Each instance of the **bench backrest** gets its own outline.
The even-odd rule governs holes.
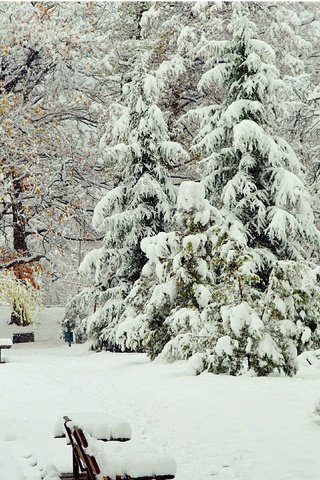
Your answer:
[[[87,474],[88,480],[95,480],[97,479],[96,475],[100,474],[100,469],[96,460],[94,456],[88,455],[85,450],[88,446],[88,442],[82,429],[79,427],[68,425],[71,421],[68,417],[64,417],[65,422],[64,423],[66,431],[72,447],[73,453],[73,466],[74,476],[75,480],[80,479],[79,472],[86,472]]]

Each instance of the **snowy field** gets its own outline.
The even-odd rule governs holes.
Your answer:
[[[34,328],[36,343],[15,345],[9,350],[4,351],[7,363],[0,366],[0,480],[40,480],[40,468],[58,458],[60,469],[63,462],[70,464],[71,452],[62,439],[53,439],[53,428],[60,415],[86,411],[108,412],[130,422],[134,438],[149,440],[160,452],[165,451],[175,458],[178,465],[176,480],[287,480],[318,479],[320,470],[320,424],[312,414],[316,402],[320,396],[320,367],[301,368],[296,378],[263,378],[216,376],[205,373],[197,377],[193,376],[189,366],[183,363],[168,365],[152,363],[142,354],[129,354],[95,353],[88,351],[84,345],[74,345],[70,348],[59,338],[58,323],[62,313],[61,309],[51,308],[42,313],[40,324]],[[10,337],[20,329],[6,326],[8,310],[0,307],[0,338]]]

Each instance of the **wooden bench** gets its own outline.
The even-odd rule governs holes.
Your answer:
[[[153,449],[149,449],[143,444],[132,440],[124,443],[115,441],[109,442],[103,442],[94,438],[86,432],[80,427],[74,424],[69,417],[64,417],[66,432],[72,447],[73,475],[73,480],[79,480],[85,472],[87,480],[161,480],[174,479],[176,467],[174,460],[170,457],[157,454]]]
[[[82,426],[82,429],[95,438],[105,442],[112,441],[124,442],[130,440],[132,435],[132,431],[129,422],[110,415],[106,412],[93,411],[85,412],[68,412],[68,416],[72,418],[74,423]],[[54,459],[57,469],[60,473],[60,480],[73,480],[73,462],[66,462],[62,453],[63,447],[68,455],[69,450],[65,441],[57,440],[53,440],[58,444],[59,457],[57,454]],[[57,419],[53,428],[53,433],[54,439],[65,439],[67,436],[67,444],[71,444],[70,436],[66,433],[64,416],[62,414]],[[86,473],[81,473],[79,478],[86,480],[87,476]]]
[[[1,354],[1,350],[4,349],[9,349],[11,348],[13,344],[11,339],[10,339],[4,338],[6,339],[0,339],[0,364],[6,362],[2,361]]]

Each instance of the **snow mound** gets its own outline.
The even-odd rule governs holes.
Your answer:
[[[160,454],[151,446],[147,443],[134,440],[125,443],[115,442],[109,442],[105,443],[87,436],[88,446],[86,450],[88,454],[94,456],[97,461],[102,473],[98,475],[98,480],[102,480],[107,476],[114,480],[117,476],[133,478],[142,477],[152,477],[156,475],[175,475],[176,471],[176,462],[169,456],[164,454]]]
[[[297,358],[299,369],[302,367],[308,367],[312,366],[318,368],[320,368],[320,349],[312,351],[306,351],[299,355]]]

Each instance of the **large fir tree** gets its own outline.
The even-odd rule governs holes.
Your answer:
[[[284,288],[285,278],[278,273],[287,269],[286,262],[294,262],[295,267],[290,263],[290,268],[296,272],[310,270],[310,257],[319,237],[314,221],[310,196],[304,183],[302,166],[289,144],[275,133],[282,84],[275,66],[274,52],[270,46],[256,38],[256,27],[248,18],[241,4],[234,4],[232,21],[233,35],[230,41],[213,41],[204,50],[210,70],[203,75],[199,87],[205,91],[217,86],[224,91],[224,101],[218,105],[212,105],[202,110],[201,119],[202,127],[194,148],[205,158],[202,162],[206,170],[203,179],[208,199],[219,208],[226,219],[234,217],[241,225],[247,240],[247,247],[253,256],[255,266],[252,273],[258,276],[254,281],[254,289],[263,294],[255,308],[271,337],[267,350],[275,352],[272,358],[259,359],[255,371],[261,374],[266,373],[276,366],[286,373],[292,373],[295,368],[293,360],[294,354],[290,340],[295,338],[297,347],[312,325],[315,341],[318,337],[316,319],[310,320],[311,301],[307,301],[298,307],[294,288],[282,299],[283,303],[296,303],[289,316],[286,308],[269,308],[276,276]],[[224,300],[222,316],[217,325],[221,336],[227,336],[234,341],[229,360],[234,362],[234,356],[249,358],[248,341],[239,338],[248,335],[247,329],[230,332],[227,319],[240,302],[235,299]],[[233,367],[226,367],[226,371],[238,373],[244,369],[243,361]],[[309,275],[316,296],[320,288]],[[228,270],[225,263],[221,268],[222,278]],[[296,290],[303,282],[295,281]],[[235,345],[244,351],[235,352]],[[301,294],[300,299],[309,297]],[[217,371],[217,362],[213,362]]]
[[[146,261],[146,257],[140,246],[141,240],[146,236],[151,236],[166,229],[171,221],[172,207],[175,201],[175,190],[168,175],[167,167],[185,158],[186,154],[180,145],[170,141],[164,117],[157,104],[157,84],[155,78],[147,72],[146,57],[142,55],[138,60],[132,73],[132,79],[125,92],[128,97],[128,107],[115,125],[113,131],[113,145],[105,148],[108,166],[112,165],[118,179],[115,186],[99,203],[95,209],[93,223],[96,230],[105,234],[102,247],[88,254],[83,261],[80,270],[89,277],[94,284],[78,295],[75,302],[71,302],[66,316],[72,316],[77,310],[76,306],[80,301],[91,305],[91,314],[80,321],[76,328],[82,339],[89,338],[94,349],[115,349],[115,330],[124,309],[124,301],[133,284],[137,280]]]

